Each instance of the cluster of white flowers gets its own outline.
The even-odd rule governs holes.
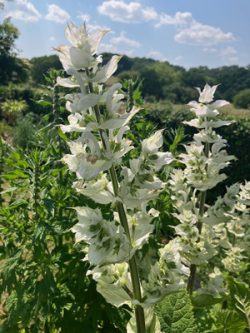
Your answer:
[[[185,124],[196,127],[199,131],[194,137],[193,142],[185,146],[186,152],[180,155],[180,160],[185,166],[182,170],[178,169],[173,171],[169,182],[176,211],[174,215],[180,223],[174,228],[178,236],[175,241],[179,243],[183,262],[191,268],[192,265],[201,270],[200,279],[206,282],[201,284],[203,288],[198,292],[213,293],[223,292],[223,280],[221,271],[225,270],[230,272],[240,270],[249,245],[249,199],[249,183],[242,185],[236,184],[228,188],[223,198],[219,197],[214,204],[210,206],[205,202],[206,196],[206,191],[212,188],[225,179],[226,175],[220,172],[235,158],[227,154],[226,149],[227,142],[213,130],[221,126],[229,125],[230,121],[222,121],[217,119],[219,113],[216,109],[229,104],[225,101],[220,100],[213,102],[213,97],[217,87],[206,85],[202,91],[198,89],[200,94],[199,102],[190,102],[191,109],[197,117],[190,121],[186,121]]]
[[[194,120],[183,122],[188,125],[197,128],[200,132],[194,135],[194,141],[189,145],[185,146],[187,152],[180,155],[182,163],[184,163],[186,167],[184,172],[187,184],[200,191],[205,191],[214,187],[226,178],[225,174],[221,174],[220,171],[228,165],[230,161],[235,158],[232,156],[228,156],[225,149],[226,145],[226,140],[216,133],[214,129],[223,126],[232,124],[230,121],[222,121],[217,119],[219,113],[216,109],[223,107],[229,103],[221,99],[213,102],[213,97],[217,86],[211,87],[207,84],[202,91],[198,88],[200,95],[199,102],[193,101],[188,104],[197,117],[193,119]]]
[[[86,253],[85,259],[90,263],[89,273],[97,283],[97,288],[107,301],[118,307],[124,304],[136,309],[128,326],[128,332],[135,332],[137,327],[139,333],[146,332],[142,325],[144,308],[151,323],[146,323],[148,328],[154,322],[155,332],[160,330],[158,322],[152,313],[152,306],[167,294],[182,288],[193,278],[197,268],[206,271],[207,261],[211,262],[207,271],[208,282],[202,286],[206,293],[219,293],[224,291],[222,275],[220,269],[234,271],[240,267],[240,260],[246,256],[250,243],[249,221],[250,199],[250,184],[230,186],[223,198],[219,197],[212,207],[206,204],[206,191],[214,187],[227,177],[221,172],[234,158],[226,153],[226,142],[214,129],[231,123],[216,119],[219,113],[217,109],[227,104],[227,101],[213,101],[216,86],[206,85],[202,91],[199,88],[199,102],[190,102],[191,109],[197,118],[185,123],[198,129],[191,144],[185,146],[186,152],[180,155],[179,160],[184,167],[173,171],[167,184],[156,175],[160,169],[174,160],[170,152],[160,152],[163,145],[163,131],[159,130],[141,143],[140,157],[131,159],[126,166],[122,164],[123,157],[134,148],[131,141],[126,138],[131,118],[140,110],[135,107],[128,111],[120,82],[108,87],[104,85],[116,70],[120,57],[115,55],[107,64],[102,65],[102,57],[97,55],[97,49],[106,30],[88,34],[85,24],[79,28],[69,23],[65,34],[71,45],[58,47],[59,56],[68,77],[58,79],[56,84],[73,89],[73,93],[66,95],[66,107],[70,114],[68,118],[69,124],[60,126],[64,133],[77,132],[77,140],[67,142],[71,153],[64,156],[63,160],[77,177],[73,185],[76,191],[93,200],[101,208],[77,207],[78,223],[71,229],[75,234],[76,242],[83,242],[83,248]],[[146,254],[141,251],[154,229],[153,221],[160,213],[149,206],[150,202],[157,197],[166,186],[170,187],[173,202],[176,210],[174,215],[180,223],[175,227],[176,237],[160,248],[154,258],[146,259],[150,254],[150,249]],[[106,219],[102,213],[102,205],[109,205],[112,213]]]
[[[221,257],[222,268],[230,272],[238,272],[246,270],[245,264],[248,260],[249,256],[250,238],[250,231],[249,227],[250,221],[250,182],[246,182],[245,184],[236,184],[228,188],[227,192],[224,196],[217,199],[214,206],[210,207],[209,208],[204,217],[204,223],[209,225],[209,226],[213,231],[213,241],[215,246],[216,246]]]

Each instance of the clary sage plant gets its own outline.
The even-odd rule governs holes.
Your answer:
[[[85,25],[78,27],[70,23],[66,28],[65,35],[71,45],[57,47],[61,63],[69,77],[57,79],[58,85],[74,89],[72,93],[66,95],[66,107],[70,114],[68,118],[69,124],[60,126],[64,133],[78,132],[77,139],[68,142],[70,153],[64,156],[63,160],[71,171],[75,173],[77,179],[73,185],[76,191],[93,200],[99,208],[75,207],[79,222],[71,229],[75,234],[76,242],[82,242],[90,268],[88,273],[97,283],[97,289],[108,302],[118,307],[127,304],[131,310],[131,318],[127,327],[127,332],[160,332],[160,325],[153,311],[154,305],[166,295],[186,286],[191,294],[195,283],[199,281],[198,292],[216,293],[224,292],[221,265],[230,271],[235,269],[241,257],[245,256],[250,235],[246,231],[247,213],[250,203],[250,184],[234,186],[228,189],[224,197],[218,199],[212,207],[206,205],[206,192],[226,178],[221,171],[234,158],[226,153],[226,141],[216,133],[214,129],[230,123],[217,119],[218,113],[217,108],[224,106],[228,102],[222,101],[213,102],[213,96],[217,86],[211,87],[207,85],[200,93],[199,102],[191,102],[191,109],[197,117],[186,124],[198,128],[193,142],[185,147],[187,151],[178,157],[184,168],[173,170],[168,182],[163,182],[158,175],[159,171],[174,160],[170,152],[161,152],[163,141],[163,130],[156,131],[153,135],[142,141],[140,155],[123,164],[124,156],[134,149],[133,144],[125,135],[129,130],[129,122],[141,109],[134,107],[128,111],[121,91],[122,85],[118,82],[106,88],[105,83],[115,73],[121,56],[114,55],[107,64],[102,65],[102,56],[97,55],[98,47],[107,30],[88,33]],[[165,245],[159,244],[159,250],[150,247],[149,238],[154,230],[154,221],[160,213],[148,205],[166,188],[171,189],[173,203],[176,209],[175,216],[181,223],[175,227],[176,237]],[[104,206],[109,208],[109,214],[101,212]],[[215,259],[219,253],[221,260]],[[198,274],[201,270],[203,278]]]

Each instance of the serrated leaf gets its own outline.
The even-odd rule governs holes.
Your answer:
[[[161,329],[163,333],[197,333],[197,326],[194,318],[192,305],[189,296],[185,290],[169,295],[162,300],[156,307],[156,312],[158,316],[161,325]]]

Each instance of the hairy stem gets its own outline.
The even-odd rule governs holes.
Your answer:
[[[195,281],[196,273],[196,266],[195,264],[191,264],[190,269],[190,274],[188,280],[187,287],[187,291],[188,291],[191,296],[193,291]],[[202,217],[204,213],[205,204],[206,196],[206,191],[205,191],[201,193],[201,195],[199,209],[199,217]],[[202,229],[202,222],[199,220],[198,224],[197,222],[197,226],[200,236]]]
[[[133,256],[129,261],[129,267],[133,289],[133,293],[134,299],[140,302],[142,301],[141,288],[139,276],[138,267],[135,256]],[[135,307],[135,314],[137,330],[137,333],[146,333],[145,318],[143,306],[137,305]],[[116,206],[117,211],[119,216],[120,222],[125,231],[126,234],[131,244],[131,239],[128,222],[124,206],[122,203],[117,201]],[[116,171],[114,165],[112,165],[109,171],[110,176],[115,196],[118,197],[119,193],[119,185]],[[93,107],[93,109],[98,123],[100,123],[101,117],[100,111],[98,106],[97,105]],[[102,143],[105,150],[107,149],[107,145],[105,139],[105,131],[101,129],[99,131]],[[93,86],[90,82],[88,85],[89,92],[92,93],[94,92]],[[89,75],[88,69],[85,74]]]
[[[199,234],[200,235],[202,231],[202,223],[200,219],[204,214],[206,197],[207,191],[203,191],[205,192],[201,192],[199,207],[199,220],[197,224],[197,226]],[[190,274],[188,280],[187,287],[187,291],[188,291],[190,295],[192,295],[194,287],[195,280],[196,276],[196,272],[197,268],[195,264],[191,264],[190,269]],[[205,145],[205,156],[208,157],[209,153],[209,143],[206,142]]]

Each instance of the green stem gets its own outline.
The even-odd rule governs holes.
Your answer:
[[[129,266],[132,284],[134,297],[140,303],[142,299],[140,282],[138,268],[135,256],[133,256],[129,261]],[[135,308],[135,313],[137,328],[137,333],[146,333],[144,311],[142,307],[137,304]],[[120,221],[125,231],[131,244],[131,238],[127,218],[126,213],[123,205],[121,202],[117,202],[116,205]],[[115,197],[119,193],[115,191],[118,189],[118,185],[116,173],[114,166],[111,166],[110,173],[114,191]]]
[[[191,264],[190,269],[190,274],[188,280],[187,287],[187,291],[188,291],[191,296],[193,291],[195,282],[196,272],[197,268],[195,264]],[[204,213],[206,196],[206,191],[205,191],[201,193],[201,195],[199,209],[199,217],[202,217]],[[200,236],[202,229],[202,222],[199,220],[197,224],[197,226],[199,234]],[[199,242],[199,239],[198,240]]]
[[[129,266],[132,284],[133,290],[133,295],[136,300],[140,303],[142,300],[141,287],[140,283],[138,267],[135,256],[133,256],[129,261]],[[120,222],[131,244],[131,239],[128,222],[124,206],[120,201],[117,201],[116,204],[117,211],[119,216]],[[135,307],[135,314],[137,330],[137,333],[146,333],[145,318],[143,306],[137,305]],[[109,171],[110,176],[114,192],[115,197],[118,197],[119,193],[119,185],[116,171],[114,165],[112,165]],[[101,121],[101,114],[98,105],[93,107],[93,109],[98,123],[102,122]],[[102,143],[105,150],[107,149],[107,147],[104,134],[104,130],[100,129],[99,131]],[[89,93],[93,93],[94,91],[92,83],[88,83]],[[86,68],[86,74],[89,75],[89,72]]]
[[[202,225],[201,218],[204,214],[206,197],[207,191],[203,191],[205,192],[201,192],[201,194],[199,206],[199,219],[197,224],[197,228],[199,233],[199,235],[201,235],[202,229]],[[193,292],[196,275],[197,266],[195,264],[191,264],[190,269],[190,274],[188,280],[187,286],[187,290],[191,296]],[[209,153],[209,143],[206,142],[205,145],[205,156],[208,157]],[[200,238],[199,236],[198,240],[199,242],[199,238]]]

